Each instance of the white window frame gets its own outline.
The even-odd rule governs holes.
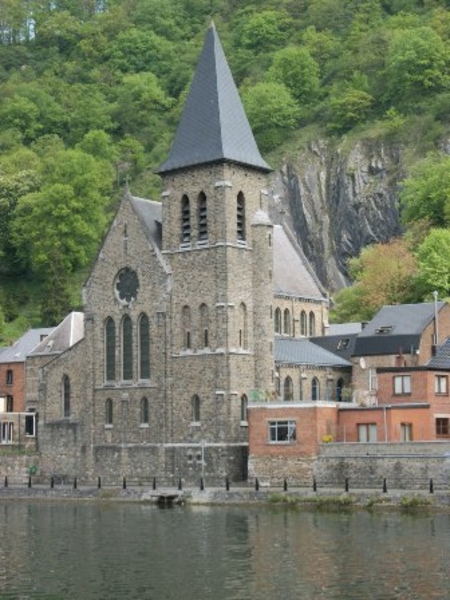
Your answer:
[[[374,443],[378,441],[377,428],[377,423],[358,423],[357,426],[358,438],[358,442],[363,443]]]
[[[296,442],[296,421],[289,419],[272,420],[268,422],[268,441],[272,444],[291,444]]]
[[[393,389],[394,395],[410,395],[412,387],[411,384],[411,375],[395,375],[393,378]]]
[[[448,395],[448,376],[446,375],[435,375],[435,394],[438,395]]]

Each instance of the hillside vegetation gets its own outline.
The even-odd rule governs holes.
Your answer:
[[[213,17],[260,147],[276,168],[283,155],[293,151],[306,136],[380,136],[408,146],[413,167],[402,193],[405,223],[414,234],[395,241],[404,253],[395,263],[409,268],[383,296],[369,286],[368,265],[381,260],[380,278],[395,253],[370,247],[349,266],[357,285],[341,293],[335,319],[366,317],[380,302],[418,300],[437,290],[442,298],[450,293],[450,230],[450,162],[445,153],[450,114],[450,14],[445,0],[168,0],[3,0],[0,5],[0,342],[7,342],[31,326],[56,324],[70,309],[79,307],[80,287],[127,181],[135,195],[158,198],[160,181],[153,171],[167,154],[208,24]]]

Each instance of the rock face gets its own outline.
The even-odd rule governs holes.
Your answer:
[[[404,177],[400,148],[373,141],[358,141],[352,148],[336,147],[329,142],[317,141],[309,144],[307,148],[293,160],[287,160],[273,178],[271,217],[276,224],[283,221],[293,230],[304,253],[325,289],[333,292],[349,284],[347,265],[348,259],[357,255],[365,245],[387,241],[401,232],[397,202],[399,181]]]

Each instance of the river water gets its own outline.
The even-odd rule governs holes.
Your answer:
[[[0,503],[0,599],[29,600],[116,600],[250,600],[313,599],[373,600],[450,599],[450,514],[407,515],[396,512],[342,512],[300,511],[274,507],[176,507],[168,510],[139,504],[7,501]]]

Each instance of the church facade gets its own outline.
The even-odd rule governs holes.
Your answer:
[[[63,351],[53,354],[45,343],[29,357],[28,371],[35,374],[27,390],[27,407],[39,413],[38,437],[42,474],[113,478],[128,477],[197,480],[200,475],[235,480],[246,479],[248,444],[247,404],[254,399],[272,399],[280,393],[279,368],[275,363],[275,334],[300,337],[323,334],[328,323],[328,302],[289,236],[280,225],[274,226],[268,216],[268,166],[258,150],[215,29],[210,26],[169,157],[159,170],[163,183],[161,203],[134,197],[128,189],[110,226],[83,291],[84,336]]]

